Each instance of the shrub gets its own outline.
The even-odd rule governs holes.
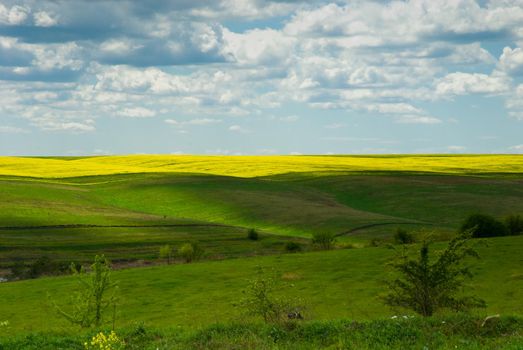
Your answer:
[[[384,244],[383,240],[377,238],[373,238],[369,243],[370,246],[373,247],[379,247],[383,245]]]
[[[111,280],[111,269],[108,260],[103,256],[97,255],[91,267],[91,271],[88,275],[83,268],[78,269],[73,263],[71,268],[73,273],[77,278],[77,288],[72,294],[68,306],[69,310],[64,309],[53,302],[54,307],[59,314],[73,324],[77,325],[84,328],[94,326],[98,327],[102,324],[105,311],[112,307],[113,315],[113,327],[114,325],[116,310],[116,297],[117,283]]]
[[[460,231],[462,233],[468,231],[472,232],[472,237],[477,238],[488,237],[505,236],[509,234],[507,227],[503,223],[491,216],[482,214],[473,214],[468,217],[462,225]]]
[[[37,259],[33,262],[27,265],[20,261],[16,262],[11,268],[9,279],[16,279],[37,278],[43,276],[51,276],[65,274],[70,270],[70,264],[65,262],[57,261],[53,260],[46,256],[42,256]]]
[[[313,235],[312,243],[317,245],[318,246],[322,249],[327,250],[332,248],[335,242],[335,236],[333,233],[325,232],[314,232]]]
[[[400,273],[401,277],[388,283],[390,291],[385,298],[386,304],[411,309],[423,316],[430,316],[439,309],[448,308],[458,311],[466,310],[475,307],[485,307],[485,302],[477,298],[463,295],[464,279],[471,276],[470,268],[464,265],[464,259],[469,256],[479,258],[477,252],[469,246],[470,233],[466,233],[451,240],[445,250],[433,262],[429,257],[429,242],[424,241],[421,246],[418,259],[409,259],[405,253],[398,262],[393,263],[393,267]]]
[[[170,265],[173,254],[173,250],[171,246],[167,244],[159,248],[159,258],[162,259],[166,260],[169,265]]]
[[[505,223],[510,235],[523,235],[523,218],[519,215],[511,215],[506,218]]]
[[[249,281],[247,288],[242,291],[244,297],[240,300],[239,304],[249,315],[262,318],[267,323],[285,323],[294,320],[302,319],[301,309],[298,305],[298,301],[282,296],[275,295],[275,291],[280,291],[288,285],[284,285],[273,270],[268,271],[261,267],[257,267],[256,277]]]
[[[248,230],[247,234],[247,238],[254,241],[258,240],[259,238],[258,232],[253,228],[252,228]]]
[[[300,244],[296,242],[290,241],[289,241],[285,243],[285,250],[289,252],[298,252],[302,250],[302,248]]]
[[[394,236],[394,241],[399,244],[410,244],[415,243],[415,239],[413,235],[409,233],[405,230],[400,228],[398,228],[395,233]]]
[[[203,253],[203,249],[196,243],[185,243],[180,247],[178,251],[178,255],[187,263],[197,260],[201,257]]]

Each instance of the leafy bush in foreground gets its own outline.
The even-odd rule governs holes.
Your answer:
[[[423,316],[430,316],[439,309],[448,308],[458,311],[467,310],[474,307],[485,307],[485,302],[475,297],[461,295],[464,284],[464,278],[471,277],[470,268],[464,265],[464,259],[469,256],[479,258],[478,253],[469,246],[469,235],[464,234],[450,241],[446,249],[432,262],[429,256],[429,249],[430,243],[426,241],[422,243],[418,259],[410,259],[405,253],[398,262],[393,263],[393,267],[400,273],[401,277],[387,283],[391,292],[385,297],[386,304],[410,309]]]
[[[276,295],[275,291],[280,291],[284,286],[280,279],[276,276],[276,272],[272,270],[268,271],[261,267],[257,267],[256,277],[249,281],[247,288],[243,291],[243,297],[238,305],[245,310],[248,315],[262,318],[265,323],[284,323],[293,319],[302,319],[301,309],[298,305],[297,301],[285,296],[280,295]]]
[[[93,326],[97,327],[101,326],[104,318],[104,314],[107,309],[113,308],[113,326],[116,306],[116,295],[117,283],[111,280],[111,270],[109,262],[104,256],[97,255],[91,267],[91,273],[87,274],[82,268],[78,269],[73,265],[72,270],[77,279],[78,284],[76,290],[71,294],[71,299],[66,307],[60,306],[53,300],[53,305],[58,314],[73,324],[85,328]]]

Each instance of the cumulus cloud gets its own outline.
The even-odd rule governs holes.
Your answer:
[[[34,14],[34,22],[37,27],[50,27],[55,25],[59,22],[58,21],[56,17],[44,11],[41,11]]]
[[[30,120],[31,124],[43,130],[95,131],[95,120],[109,116],[149,118],[159,115],[180,132],[189,125],[214,125],[236,116],[246,117],[245,122],[228,128],[232,133],[253,130],[248,115],[292,115],[285,107],[293,104],[308,108],[349,111],[364,117],[382,115],[399,124],[437,124],[443,121],[429,112],[427,105],[458,95],[494,95],[504,99],[507,113],[514,118],[523,120],[522,51],[523,3],[513,0],[479,2],[470,0],[353,1],[349,2],[244,0],[142,2],[98,1],[60,2],[28,0],[27,5],[0,4],[0,71],[2,108],[11,115]],[[484,44],[493,40],[503,42],[504,49],[500,57],[494,57]],[[165,119],[169,115],[198,116],[187,120]],[[295,122],[298,116],[274,118],[275,122]],[[330,129],[342,128],[343,122],[332,122],[324,127]],[[267,111],[282,108],[282,113]]]
[[[436,87],[436,92],[441,95],[460,95],[472,93],[496,94],[506,92],[509,88],[509,83],[504,75],[495,76],[478,73],[469,73],[455,72],[447,75],[438,81]]]
[[[0,3],[0,24],[11,25],[19,25],[24,23],[27,19],[30,11],[29,8],[23,6],[15,5],[10,8]]]
[[[523,75],[523,48],[519,47],[513,49],[509,47],[505,47],[501,56],[499,62],[500,69],[512,75]]]
[[[224,36],[225,44],[223,51],[229,53],[230,57],[241,64],[272,64],[276,63],[280,65],[292,58],[292,52],[295,39],[290,37],[285,36],[282,32],[272,29],[256,29],[241,33],[235,33],[228,30],[224,30]]]

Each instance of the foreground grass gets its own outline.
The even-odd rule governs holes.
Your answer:
[[[234,322],[242,319],[242,311],[234,307],[258,265],[276,269],[285,283],[293,285],[282,292],[290,296],[300,297],[307,306],[306,317],[315,320],[347,318],[358,320],[367,320],[390,317],[406,311],[392,310],[385,306],[380,298],[385,290],[383,280],[390,278],[386,265],[395,252],[383,247],[235,259],[188,264],[131,269],[114,272],[114,279],[118,280],[121,298],[117,326],[126,327],[135,322],[144,322],[155,327],[167,327],[176,324],[191,327],[199,327],[215,323]],[[523,314],[523,273],[521,255],[523,248],[523,236],[487,239],[488,244],[477,247],[482,260],[475,261],[473,270],[476,275],[470,286],[476,295],[486,300],[488,306],[486,310],[480,310],[482,314]],[[46,299],[47,294],[63,305],[68,304],[68,296],[76,281],[71,277],[57,277],[0,284],[0,298],[2,302],[0,320],[9,320],[12,334],[39,331],[73,330],[66,322],[57,316]]]
[[[140,324],[116,331],[126,344],[126,349],[149,349],[153,350],[178,349],[407,349],[521,349],[523,345],[523,319],[519,317],[507,317],[495,318],[483,323],[485,319],[466,315],[449,315],[445,317],[423,318],[402,318],[357,322],[349,320],[320,321],[297,323],[285,326],[250,323],[217,324],[197,330],[180,327],[161,329],[156,329]],[[91,331],[73,334],[40,333],[11,337],[0,337],[0,349],[28,349],[83,349],[83,343],[89,340],[95,332]]]

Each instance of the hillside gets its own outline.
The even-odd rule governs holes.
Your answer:
[[[383,283],[392,271],[384,267],[394,254],[393,250],[382,247],[247,258],[123,270],[114,272],[114,279],[119,281],[121,300],[119,306],[118,327],[129,326],[140,322],[157,327],[171,327],[175,325],[186,327],[196,327],[217,322],[236,322],[243,319],[241,310],[234,306],[258,266],[272,267],[278,271],[282,281],[293,285],[285,289],[283,293],[300,297],[307,304],[306,316],[315,320],[344,318],[363,320],[389,318],[393,315],[411,314],[411,311],[391,310],[379,299],[386,289]],[[477,311],[481,315],[500,314],[504,315],[523,314],[523,277],[521,252],[523,248],[523,236],[490,239],[478,247],[481,258],[473,269],[475,276],[471,284],[475,293],[486,300],[489,308]],[[61,304],[67,304],[68,296],[75,282],[74,277],[57,277],[0,284],[0,299],[3,303],[2,318],[10,321],[11,332],[44,331],[70,329],[67,323],[53,312],[46,297],[47,293]]]

